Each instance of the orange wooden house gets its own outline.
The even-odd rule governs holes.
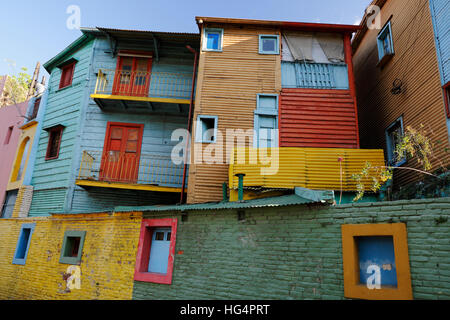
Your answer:
[[[340,190],[350,192],[356,191],[355,183],[350,177],[361,170],[367,159],[378,165],[384,165],[383,150],[360,150],[357,106],[352,63],[351,36],[358,30],[359,26],[202,17],[196,17],[201,36],[200,52],[192,133],[191,160],[188,188],[188,203],[223,200],[224,182],[228,183],[231,200],[235,200],[238,181],[236,174],[245,174],[243,185],[246,190],[244,199],[291,192],[296,186],[318,190]],[[266,150],[277,158],[276,171],[269,174],[261,173],[262,161],[258,157],[251,161],[252,153]],[[242,162],[237,158],[237,154],[245,154],[250,161]]]

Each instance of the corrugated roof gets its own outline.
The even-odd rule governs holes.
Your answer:
[[[145,30],[134,30],[120,29],[97,27],[93,28],[83,27],[79,29],[85,34],[102,35],[107,33],[111,36],[121,38],[137,38],[139,39],[144,38],[155,37],[159,39],[188,40],[199,40],[201,34],[197,33],[168,32]]]
[[[264,198],[238,202],[219,202],[195,204],[176,205],[166,206],[143,206],[139,207],[125,206],[116,207],[114,211],[117,212],[130,212],[134,211],[141,212],[185,211],[204,210],[216,210],[239,209],[259,208],[266,207],[282,207],[287,206],[308,204],[317,203],[326,203],[326,201],[316,201],[304,198],[295,194],[291,195],[277,197]]]

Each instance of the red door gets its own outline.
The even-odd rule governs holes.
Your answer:
[[[108,122],[100,172],[100,180],[104,181],[128,183],[136,183],[138,179],[140,156],[144,124],[138,124],[116,123]]]
[[[134,57],[124,56],[120,56],[119,55],[115,74],[112,95],[136,96],[147,97],[148,95],[150,80],[152,60],[151,58]]]

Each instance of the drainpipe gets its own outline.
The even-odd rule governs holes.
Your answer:
[[[189,109],[188,122],[188,132],[191,133],[192,112],[193,110],[194,101],[195,81],[197,70],[198,55],[198,51],[194,50],[191,46],[188,45],[185,47],[195,55],[194,60],[194,68],[192,78],[191,96]],[[186,148],[184,154],[184,165],[183,172],[182,187],[180,199],[180,203],[181,205],[184,201],[185,185],[187,170],[187,157],[188,151],[190,147],[190,143],[191,135],[190,135],[186,142]]]
[[[245,174],[241,173],[239,173],[234,175],[238,177],[238,201],[243,201],[243,182]]]

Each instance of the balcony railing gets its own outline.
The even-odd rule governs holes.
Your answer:
[[[307,63],[301,62],[290,62],[282,61],[282,88],[302,88],[325,89],[348,89],[349,87],[347,66],[343,64]]]
[[[81,162],[78,176],[78,180],[85,180],[114,183],[127,184],[136,184],[180,188],[182,184],[183,170],[183,164],[177,165],[167,156],[162,156],[150,154],[142,154],[138,157],[133,153],[122,153],[111,151],[105,154],[99,151],[91,151],[85,150],[82,154]]]
[[[94,94],[115,95],[119,96],[142,97],[172,98],[179,99],[189,99],[190,97],[192,82],[192,73],[151,72],[118,70],[100,69],[98,72]]]
[[[235,175],[241,173],[245,174],[243,187],[283,188],[290,189],[301,187],[316,190],[332,190],[357,191],[356,180],[352,179],[352,175],[361,173],[367,161],[373,165],[381,167],[385,165],[383,150],[349,149],[319,148],[299,148],[289,147],[285,148],[260,149],[248,148],[242,148],[234,149],[229,168],[229,187],[235,190],[238,186],[238,179]],[[373,180],[369,177],[362,180],[367,190],[369,190]]]

